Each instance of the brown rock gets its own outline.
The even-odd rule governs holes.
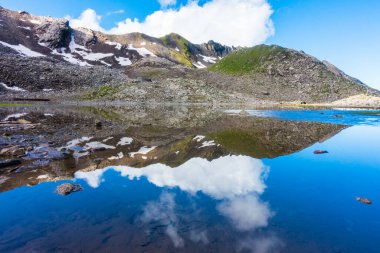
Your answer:
[[[13,147],[3,148],[0,152],[0,156],[21,156],[25,154],[25,149],[23,147],[17,146],[11,146]]]
[[[321,150],[316,150],[315,149],[314,154],[320,155],[321,154],[327,154],[328,152],[329,151]]]
[[[58,186],[57,185],[56,192],[57,194],[65,196],[70,194],[76,192],[83,190],[83,188],[78,184],[64,183]]]
[[[18,119],[17,122],[19,124],[31,124],[31,122],[24,119]]]
[[[368,205],[372,204],[372,201],[366,198],[361,197],[357,197],[356,200],[363,203]]]

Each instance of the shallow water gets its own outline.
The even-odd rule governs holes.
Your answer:
[[[53,132],[42,137],[55,140],[57,146],[84,136],[94,137],[79,145],[97,141],[116,148],[77,158],[75,163],[70,158],[55,161],[53,165],[19,173],[0,170],[5,181],[0,186],[0,252],[254,252],[259,253],[282,252],[380,252],[378,237],[380,233],[380,155],[380,117],[347,111],[272,111],[248,111],[252,116],[227,115],[219,110],[194,110],[180,108],[166,111],[111,109],[112,113],[84,113],[95,122],[110,115],[104,122],[101,130],[66,129],[65,133],[71,131],[78,132],[77,136],[68,135],[66,139],[57,139]],[[56,186],[64,182],[80,183],[84,190],[64,197],[54,193]],[[74,122],[83,123],[81,110],[71,108],[48,111],[61,121],[68,113]],[[2,112],[4,117],[11,113],[28,113],[39,111],[46,114],[46,108],[20,108]],[[355,200],[358,196],[372,199],[373,205],[366,205]],[[329,154],[315,155],[314,150],[326,150]],[[106,159],[95,166],[94,161],[100,157]],[[117,145],[120,140],[129,140],[122,146]]]

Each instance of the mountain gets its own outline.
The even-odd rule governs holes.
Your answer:
[[[106,100],[127,102],[218,103],[268,104],[288,102],[323,103],[335,101],[362,94],[379,96],[379,92],[356,80],[326,61],[321,61],[303,52],[276,46],[261,45],[250,48],[238,48],[225,46],[213,41],[201,44],[194,44],[181,36],[173,33],[160,38],[156,38],[140,33],[131,33],[123,35],[112,35],[84,28],[72,28],[68,20],[34,16],[26,12],[15,12],[0,7],[0,96],[6,99],[25,97],[47,98],[53,100]]]
[[[31,15],[26,12],[15,12],[0,7],[0,43],[1,45],[12,49],[24,55],[33,57],[46,56],[65,61],[82,66],[101,65],[110,66],[118,68],[127,66],[145,57],[154,56],[165,59],[175,63],[191,67],[197,67],[201,68],[209,65],[233,50],[232,48],[220,44],[213,41],[199,45],[193,44],[177,34],[171,34],[161,38],[155,38],[139,33],[132,33],[124,35],[110,35],[84,28],[75,29],[70,26],[69,21],[62,19],[56,19],[49,17],[40,17]]]
[[[378,91],[367,86],[357,79],[353,78],[326,61],[321,61],[303,52],[285,48],[275,45],[259,45],[254,47],[237,50],[210,67],[210,71],[237,77],[242,80],[249,80],[248,82],[236,83],[234,87],[236,91],[247,89],[257,90],[261,91],[263,96],[274,97],[279,100],[287,100],[288,97],[294,97],[298,96],[298,100],[311,101],[330,101],[363,93],[378,94]]]

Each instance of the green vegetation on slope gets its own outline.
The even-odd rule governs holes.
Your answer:
[[[265,136],[261,136],[260,134],[254,132],[241,130],[237,129],[232,129],[216,133],[209,134],[207,137],[214,140],[219,144],[220,144],[230,152],[238,154],[246,155],[255,157],[259,158],[266,157],[275,157],[279,152],[270,149],[266,143]]]
[[[209,68],[212,71],[216,71],[231,74],[235,74],[240,75],[247,74],[254,71],[257,72],[261,72],[264,64],[271,61],[274,56],[281,53],[286,53],[286,49],[278,46],[259,45],[251,48],[247,48],[241,49],[230,54]]]
[[[173,51],[171,53],[171,57],[174,57],[178,62],[183,64],[187,66],[192,66],[191,59],[190,61],[191,55],[191,54],[189,50],[191,43],[180,35],[173,33],[170,34],[160,38],[164,46],[175,47],[177,47],[180,51],[181,52]]]
[[[90,92],[82,96],[81,98],[85,100],[89,100],[98,99],[109,97],[121,91],[121,86],[105,85]]]

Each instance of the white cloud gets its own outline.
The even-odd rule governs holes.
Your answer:
[[[175,196],[170,193],[164,192],[160,195],[160,199],[157,201],[148,202],[144,208],[142,216],[140,218],[143,223],[150,223],[153,221],[155,221],[166,227],[166,233],[172,241],[175,247],[184,247],[184,242],[183,238],[179,235],[178,230],[178,221],[177,216],[175,210],[176,205],[175,200]]]
[[[264,180],[269,170],[261,160],[245,156],[225,156],[211,161],[201,158],[193,158],[178,167],[174,168],[161,164],[153,164],[143,168],[136,168],[125,166],[121,166],[109,167],[92,171],[79,171],[75,173],[75,178],[80,179],[84,179],[91,187],[98,188],[103,181],[103,174],[109,170],[120,172],[122,177],[127,177],[131,180],[144,177],[151,183],[159,187],[172,188],[178,188],[191,194],[195,194],[201,192],[220,201],[217,207],[218,211],[229,220],[236,229],[243,231],[250,231],[267,226],[269,218],[273,215],[267,203],[260,201],[259,197],[264,191],[266,187]],[[179,237],[177,226],[177,219],[174,210],[175,203],[172,194],[164,193],[158,202],[150,202],[144,210],[142,220],[146,222],[153,221],[158,221],[167,226],[166,232],[173,242],[176,247],[183,247],[183,238]],[[190,239],[194,241],[201,241],[207,245],[208,241],[206,233],[205,233],[198,236],[190,235]]]
[[[220,213],[229,218],[234,226],[239,230],[244,231],[254,230],[261,227],[266,227],[268,223],[268,219],[272,216],[272,214],[267,204],[261,202],[256,195],[252,194],[249,195],[241,196],[230,199],[222,202],[218,207]]]
[[[75,173],[75,177],[86,180],[90,186],[96,188],[101,184],[104,173],[108,170],[112,170],[119,171],[122,176],[127,176],[131,179],[145,177],[152,183],[159,187],[168,187],[172,188],[177,187],[184,191],[194,194],[198,192],[202,192],[217,199],[231,198],[247,194],[253,192],[261,194],[265,189],[263,178],[269,169],[260,160],[245,156],[226,156],[211,161],[201,158],[194,158],[179,166],[174,169],[162,164],[155,164],[139,169],[123,166],[110,167],[93,171],[85,172],[79,171]]]
[[[188,4],[183,6],[178,9],[167,9],[157,11],[147,16],[144,21],[129,18],[119,23],[113,28],[105,32],[113,34],[124,34],[134,32],[141,32],[152,36],[159,37],[173,32],[181,35],[194,43],[202,43],[212,39],[223,44],[238,46],[251,46],[262,43],[270,36],[274,34],[274,27],[270,17],[273,12],[267,0],[213,0],[201,6],[197,1],[189,1]],[[97,15],[94,10],[88,9],[78,18],[70,20],[74,27],[83,26],[94,30],[105,31],[100,25],[101,17]],[[171,0],[162,0],[162,2],[171,2]]]
[[[273,235],[270,235],[266,237],[246,238],[244,239],[239,243],[237,251],[240,252],[244,252],[263,253],[275,253],[282,252],[282,251],[284,244],[279,238]]]
[[[160,4],[162,8],[164,8],[175,5],[177,1],[175,0],[158,0],[158,1]]]
[[[87,9],[77,18],[73,18],[69,16],[65,17],[70,21],[70,26],[74,28],[83,27],[98,31],[104,31],[100,24],[102,17],[98,15],[97,14],[93,9]]]

